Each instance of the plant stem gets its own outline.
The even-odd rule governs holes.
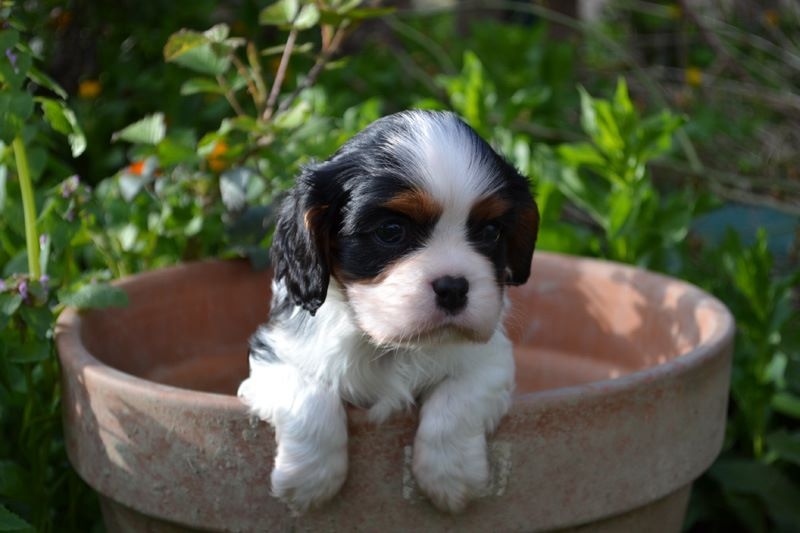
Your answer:
[[[21,192],[23,206],[29,273],[36,280],[41,279],[41,274],[39,237],[36,226],[37,215],[32,183],[25,144],[19,134],[14,140],[12,144],[14,152]]]
[[[222,75],[217,75],[216,79],[218,83],[224,92],[224,96],[236,114],[240,116],[245,115],[245,112],[236,99],[235,93],[233,91],[227,83],[225,79]]]
[[[269,121],[273,114],[274,110],[287,69],[289,60],[291,56],[297,35],[297,29],[292,29],[289,34],[273,83],[267,102],[266,108],[262,116],[263,121]]]
[[[339,25],[329,43],[328,47],[321,51],[321,53],[307,75],[304,80],[300,82],[288,98],[284,99],[278,107],[278,114],[286,111],[303,90],[313,85],[325,66],[337,51],[343,40],[346,34],[345,25]]]

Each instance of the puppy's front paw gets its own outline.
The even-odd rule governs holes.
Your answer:
[[[301,514],[312,508],[316,508],[334,496],[339,490],[346,479],[348,463],[346,446],[338,447],[327,450],[312,450],[280,445],[271,477],[273,495],[286,503],[295,514]]]
[[[484,435],[454,439],[425,439],[418,436],[415,442],[413,461],[413,472],[419,486],[438,509],[454,513],[462,511],[469,501],[483,494],[488,485],[490,478],[486,439]]]

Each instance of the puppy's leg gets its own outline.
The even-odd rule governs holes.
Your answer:
[[[440,510],[458,512],[464,509],[468,501],[480,495],[487,488],[490,477],[486,434],[494,429],[510,406],[513,383],[513,360],[509,343],[506,351],[480,354],[484,357],[469,357],[474,362],[466,366],[463,374],[449,377],[435,388],[424,401],[421,411],[421,418],[414,444],[413,471],[419,486]],[[484,346],[483,350],[494,350],[496,346]]]
[[[271,476],[273,494],[287,503],[294,512],[301,513],[330,499],[337,493],[346,479],[348,462],[347,451],[347,428],[346,413],[340,397],[331,389],[321,384],[309,383],[290,365],[279,363],[251,367],[251,377],[242,384],[238,395],[251,407],[251,411],[274,426],[277,445],[274,467]]]

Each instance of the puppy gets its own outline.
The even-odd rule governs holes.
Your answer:
[[[250,374],[237,392],[253,413],[274,426],[278,446],[271,478],[273,494],[287,502],[295,512],[303,512],[333,497],[345,481],[348,469],[346,403],[367,409],[370,420],[381,422],[393,413],[421,403],[420,421],[413,448],[413,473],[422,491],[443,511],[457,512],[485,489],[490,477],[486,438],[510,407],[514,376],[513,350],[502,324],[506,285],[523,284],[528,278],[540,218],[527,181],[467,125],[449,112],[407,111],[379,119],[347,142],[328,160],[305,168],[280,208],[271,251],[274,269],[270,319],[251,337]]]

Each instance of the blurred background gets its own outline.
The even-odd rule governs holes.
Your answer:
[[[64,304],[92,307],[113,304],[120,296],[104,283],[127,274],[209,256],[248,256],[257,266],[267,266],[273,206],[303,164],[329,155],[344,141],[377,117],[411,107],[455,110],[532,179],[543,218],[538,248],[623,261],[684,278],[714,293],[734,311],[738,328],[727,437],[722,457],[695,486],[685,527],[687,531],[800,531],[800,103],[800,4],[795,0],[584,0],[410,1],[304,0],[154,1],[29,0],[3,3],[1,11],[0,177],[0,430],[11,438],[0,440],[0,517],[14,515],[19,531],[101,531],[95,497],[71,470],[64,455],[58,404],[58,370],[52,342],[53,317]],[[25,220],[33,204],[36,224]]]

